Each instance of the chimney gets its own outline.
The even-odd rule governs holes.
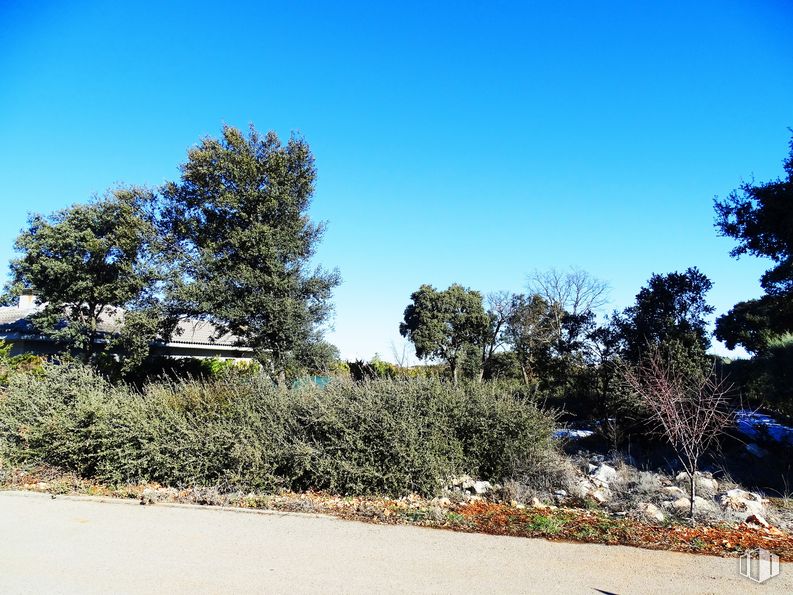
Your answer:
[[[31,309],[35,307],[37,298],[32,289],[24,289],[19,297],[18,307],[21,309]]]

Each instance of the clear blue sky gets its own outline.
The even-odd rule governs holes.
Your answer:
[[[721,314],[738,301],[759,295],[758,277],[767,263],[727,256],[733,243],[714,234],[712,204],[713,195],[724,196],[744,178],[762,181],[781,175],[793,119],[793,5],[786,1],[696,2],[389,3],[215,2],[20,2],[0,1],[0,194],[0,261],[11,257],[13,240],[30,211],[46,212],[80,202],[118,182],[157,185],[175,176],[188,148],[204,135],[216,135],[223,123],[303,134],[316,154],[319,177],[312,214],[330,225],[318,261],[340,268],[344,281],[335,295],[337,313],[331,338],[346,357],[388,356],[409,294],[424,282],[443,288],[454,281],[481,290],[522,290],[529,271],[551,267],[579,266],[612,284],[612,308],[627,306],[650,275],[697,266],[716,283],[709,299]]]

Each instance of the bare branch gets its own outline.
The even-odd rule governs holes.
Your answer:
[[[629,388],[637,395],[650,413],[657,432],[666,438],[675,450],[681,463],[690,477],[690,515],[694,522],[696,485],[695,477],[701,457],[710,449],[732,422],[733,416],[728,395],[732,387],[716,376],[714,368],[706,374],[677,365],[672,357],[665,356],[659,347],[650,346],[644,358],[636,366],[622,365],[622,376]]]

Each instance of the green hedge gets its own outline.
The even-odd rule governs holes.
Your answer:
[[[333,383],[323,389],[308,385],[289,390],[275,386],[266,377],[229,375],[203,382],[196,380],[148,385],[142,393],[125,386],[113,386],[84,366],[48,364],[40,375],[16,374],[0,397],[0,451],[9,461],[48,464],[109,483],[155,481],[167,486],[216,486],[230,490],[320,489],[340,494],[437,494],[447,478],[462,473],[497,481],[518,475],[535,473],[552,447],[553,417],[495,386],[472,384],[456,387],[433,378]]]

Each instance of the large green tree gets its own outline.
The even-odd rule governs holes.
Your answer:
[[[761,285],[766,293],[762,298],[739,303],[729,312],[717,319],[716,336],[730,346],[740,344],[750,351],[759,352],[776,336],[793,331],[793,139],[790,144],[790,152],[784,163],[785,178],[758,184],[745,183],[723,200],[715,200],[716,226],[721,235],[735,239],[737,244],[730,253],[736,258],[744,254],[768,258],[775,264],[761,276]]]
[[[480,347],[484,337],[488,334],[491,321],[484,309],[482,296],[479,292],[465,288],[458,284],[451,285],[447,290],[439,291],[426,283],[411,295],[411,302],[404,311],[404,319],[400,326],[400,333],[414,344],[416,356],[422,359],[435,358],[440,359],[447,363],[454,382],[458,382],[459,366],[461,358],[471,346]]]
[[[40,332],[51,337],[66,350],[78,354],[87,361],[95,361],[98,354],[125,344],[136,348],[122,351],[121,355],[132,356],[138,363],[148,352],[148,344],[157,332],[156,318],[146,314],[155,304],[156,285],[160,277],[154,245],[156,234],[151,212],[153,197],[151,192],[138,188],[120,188],[86,204],[78,204],[48,216],[33,215],[15,243],[15,249],[22,255],[11,262],[12,286],[15,291],[32,290],[44,308],[30,318]],[[100,328],[103,323],[121,322],[126,317],[129,323],[117,333],[108,333]]]
[[[255,349],[258,356],[281,379],[302,353],[312,352],[308,345],[321,341],[321,330],[331,311],[331,291],[339,282],[338,273],[310,267],[325,226],[311,222],[308,211],[313,194],[316,175],[313,156],[306,141],[294,136],[284,145],[273,131],[262,136],[252,127],[247,135],[227,125],[219,138],[206,138],[188,152],[188,159],[181,167],[181,179],[164,186],[163,228],[174,256],[174,275],[167,294],[169,310],[174,316],[190,316],[213,321],[221,333],[230,332]]]
[[[712,286],[712,282],[694,266],[682,273],[675,272],[664,275],[653,274],[646,287],[642,288],[636,296],[635,304],[612,317],[612,323],[621,343],[621,353],[629,361],[637,363],[648,346],[658,346],[676,343],[687,358],[703,360],[710,343],[706,318],[715,309],[707,303],[705,296]]]

